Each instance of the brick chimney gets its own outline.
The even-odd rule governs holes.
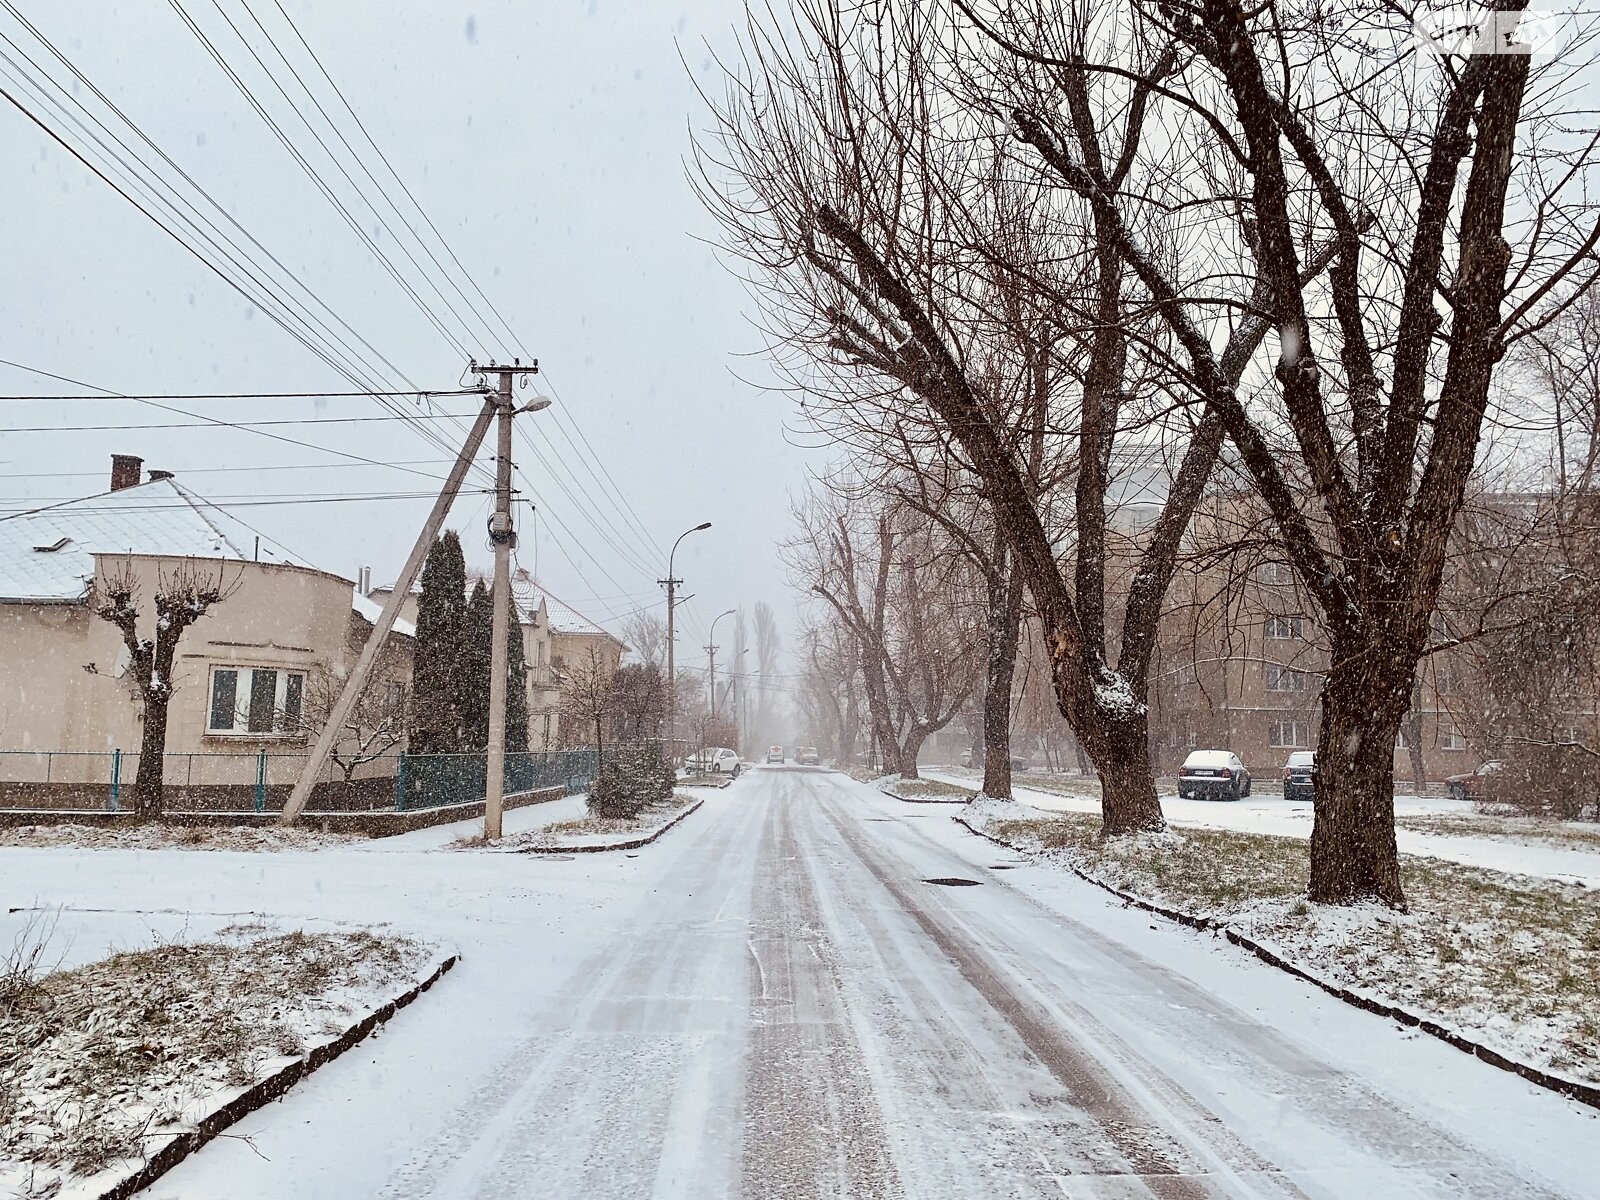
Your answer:
[[[113,454],[110,490],[115,491],[135,486],[141,482],[142,458],[130,455]]]
[[[174,473],[170,471],[155,469],[150,469],[147,473],[147,482],[155,482],[174,478]]]

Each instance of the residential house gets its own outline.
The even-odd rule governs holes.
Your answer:
[[[141,710],[121,632],[93,612],[92,597],[112,578],[134,579],[142,631],[153,632],[155,596],[164,581],[183,571],[218,580],[226,596],[182,634],[177,650],[166,740],[168,790],[184,789],[195,803],[217,804],[240,787],[259,792],[257,781],[277,791],[292,784],[319,718],[366,641],[375,613],[351,582],[261,544],[259,535],[236,517],[181,485],[170,473],[154,471],[141,483],[141,459],[117,455],[108,492],[0,519],[0,792],[0,803],[75,802],[101,807],[111,779],[132,780],[140,739]],[[386,651],[369,697],[398,714],[410,683],[410,626],[400,624]],[[391,761],[366,764],[350,773],[353,780],[394,773]]]

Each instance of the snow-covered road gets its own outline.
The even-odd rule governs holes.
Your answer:
[[[148,1191],[162,1200],[265,1197],[842,1197],[1450,1197],[1593,1196],[1600,1173],[1600,1115],[1325,996],[1208,937],[1156,922],[1057,870],[1019,863],[956,826],[943,807],[906,805],[833,773],[755,769],[661,841],[639,852],[567,859],[413,851],[276,854],[0,851],[0,898],[41,896],[76,909],[179,913],[261,911],[306,919],[381,920],[461,946],[462,965],[383,1032],[235,1129],[251,1139],[216,1141]]]

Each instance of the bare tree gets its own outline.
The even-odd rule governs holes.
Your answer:
[[[789,545],[790,563],[797,579],[830,607],[850,634],[857,654],[871,730],[887,772],[917,778],[917,755],[926,738],[945,726],[965,704],[979,678],[976,585],[967,560],[936,537],[928,526],[911,522],[909,510],[891,501],[868,513],[858,512],[842,497],[821,495],[799,513],[803,532]]]
[[[583,741],[568,736],[568,721],[586,737],[592,733],[594,748],[603,757],[606,724],[615,711],[616,694],[612,685],[614,672],[606,656],[598,647],[591,645],[584,654],[564,664],[561,670],[562,731],[564,740],[570,745],[581,745]]]
[[[376,674],[347,711],[339,738],[329,755],[342,772],[344,781],[349,782],[361,766],[390,754],[405,744],[408,700],[405,687],[396,681],[380,678]],[[309,673],[300,715],[279,712],[279,722],[287,729],[297,729],[314,737],[320,734],[343,690],[344,680],[325,667],[318,667]]]
[[[154,598],[154,626],[152,638],[140,635],[140,579],[131,559],[110,570],[97,582],[89,605],[96,616],[118,628],[129,657],[129,668],[141,705],[142,730],[139,760],[134,787],[134,811],[142,818],[160,817],[164,807],[164,761],[169,707],[174,688],[173,669],[177,647],[184,631],[234,592],[238,583],[227,584],[222,565],[213,572],[196,560],[184,560],[171,567],[158,566]]]
[[[661,672],[665,672],[666,652],[666,629],[664,620],[652,612],[640,611],[627,618],[622,624],[622,638],[642,663]]]
[[[1560,99],[1589,58],[1583,42],[1534,66],[1531,55],[1416,56],[1412,26],[1396,12],[1388,26],[1216,0],[1106,6],[1033,0],[977,14],[971,6],[813,2],[800,5],[799,31],[761,28],[722,110],[721,154],[740,187],[709,196],[736,249],[758,268],[787,340],[897,380],[931,410],[967,454],[1019,556],[1052,648],[1057,699],[1103,775],[1108,831],[1159,824],[1149,773],[1144,692],[1154,628],[1177,545],[1225,432],[1328,633],[1309,897],[1318,902],[1403,904],[1393,826],[1393,747],[1428,638],[1450,535],[1473,463],[1496,367],[1554,294],[1580,292],[1595,273],[1600,230],[1586,204],[1596,140]],[[973,214],[993,215],[991,171],[970,152],[1008,135],[1027,149],[1020,164],[1069,230],[1059,259],[1093,260],[1083,298],[1039,268],[1015,272],[1058,299],[1094,367],[1084,372],[1081,444],[1101,453],[1119,421],[1129,353],[1145,355],[1175,405],[1196,410],[1190,438],[1127,594],[1115,666],[1105,653],[1104,575],[1094,567],[1096,481],[1078,483],[1079,565],[1070,587],[1011,454],[989,420],[949,309],[966,302],[959,254],[930,254],[930,245],[992,252]],[[1276,360],[1253,362],[1270,332]]]

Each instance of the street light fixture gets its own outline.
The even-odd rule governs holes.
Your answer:
[[[667,587],[667,735],[669,741],[675,739],[675,618],[676,588],[682,581],[675,577],[674,566],[676,549],[683,539],[693,533],[710,529],[712,522],[706,521],[683,532],[674,542],[669,555],[668,578],[657,581]]]
[[[708,711],[711,718],[716,718],[717,709],[715,687],[715,653],[717,648],[715,644],[715,626],[724,617],[734,614],[736,610],[731,609],[717,615],[712,621],[708,635],[708,678],[709,688]]]

